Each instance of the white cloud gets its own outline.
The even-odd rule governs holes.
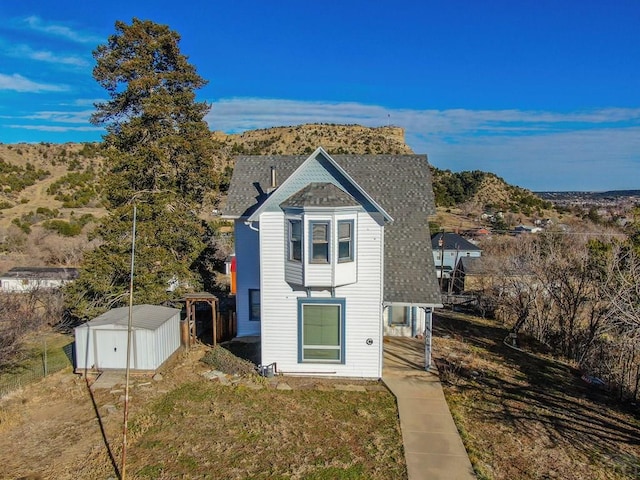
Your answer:
[[[34,114],[20,117],[21,119],[36,120],[42,120],[60,123],[88,123],[90,117],[94,110],[84,110],[82,111],[41,111]]]
[[[457,171],[478,169],[495,173],[511,183],[535,190],[599,190],[640,188],[637,173],[640,169],[640,108],[611,108],[569,112],[506,110],[469,110],[465,109],[431,110],[390,109],[379,106],[353,103],[309,102],[276,99],[232,98],[215,101],[207,118],[211,128],[228,132],[240,132],[250,129],[313,123],[358,124],[368,126],[396,125],[405,128],[407,144],[417,153],[428,153],[430,162],[438,167]]]
[[[16,58],[24,58],[43,62],[81,67],[85,67],[89,65],[89,62],[83,58],[75,55],[63,54],[59,54],[46,50],[36,50],[27,45],[19,44],[8,48],[4,51],[9,55]]]
[[[61,25],[44,21],[39,16],[29,16],[22,21],[32,30],[40,32],[49,35],[60,37],[78,43],[99,43],[105,39],[87,33],[76,31],[64,25]]]
[[[0,73],[0,90],[9,90],[24,93],[30,93],[53,92],[66,91],[70,88],[65,85],[57,84],[49,84],[36,82],[28,79],[19,74],[6,75]]]
[[[32,130],[54,132],[67,132],[71,131],[78,132],[85,132],[102,131],[101,127],[87,126],[69,126],[47,125],[28,125],[12,124],[7,126],[8,128],[28,130]]]

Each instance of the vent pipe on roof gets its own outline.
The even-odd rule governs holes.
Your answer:
[[[271,166],[270,169],[270,176],[271,182],[270,187],[271,189],[275,189],[277,187],[276,172],[276,168],[275,166]]]

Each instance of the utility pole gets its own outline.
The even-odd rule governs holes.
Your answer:
[[[134,267],[136,232],[136,222],[137,212],[135,202],[133,208],[132,236],[131,253],[130,281],[129,286],[129,303],[128,324],[126,370],[125,389],[124,408],[123,431],[122,462],[120,480],[126,480],[126,466],[127,444],[128,419],[129,401],[130,358],[131,354],[132,317],[133,307]]]
[[[440,239],[439,237],[438,244],[441,250],[440,255],[440,272],[439,285],[440,291],[442,294],[443,277],[444,273],[443,271],[445,242],[444,241],[444,236],[445,234],[444,229],[442,229]]]

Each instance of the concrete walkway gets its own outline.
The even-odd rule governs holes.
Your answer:
[[[395,337],[384,337],[384,356],[383,381],[395,396],[397,401],[409,480],[467,480],[476,478],[468,456],[448,408],[438,376],[434,365],[431,372],[424,371],[424,342],[416,339]]]

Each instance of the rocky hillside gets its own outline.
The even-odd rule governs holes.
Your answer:
[[[405,143],[404,130],[397,127],[388,127],[370,128],[356,125],[312,124],[298,126],[253,130],[238,134],[227,135],[221,132],[214,132],[213,134],[222,151],[235,154],[275,155],[280,154],[310,154],[320,145],[328,152],[336,154],[372,154],[381,153],[396,154],[413,153]]]
[[[107,213],[100,201],[100,182],[103,166],[98,143],[70,144],[41,144],[0,144],[0,271],[19,264],[44,265],[74,265],[80,262],[83,250],[92,246],[88,236],[99,217]],[[212,133],[215,148],[211,156],[213,170],[220,176],[223,189],[232,172],[234,159],[241,154],[309,154],[319,146],[333,154],[413,154],[405,142],[403,129],[396,127],[369,128],[355,125],[309,124],[305,125],[255,130],[238,134]],[[440,204],[451,207],[466,204],[465,210],[473,209],[479,213],[488,205],[516,209],[513,198],[527,198],[531,192],[511,187],[494,175],[481,172],[465,172],[459,174],[433,169],[436,192]],[[203,208],[204,217],[224,201],[224,192],[212,192]]]

